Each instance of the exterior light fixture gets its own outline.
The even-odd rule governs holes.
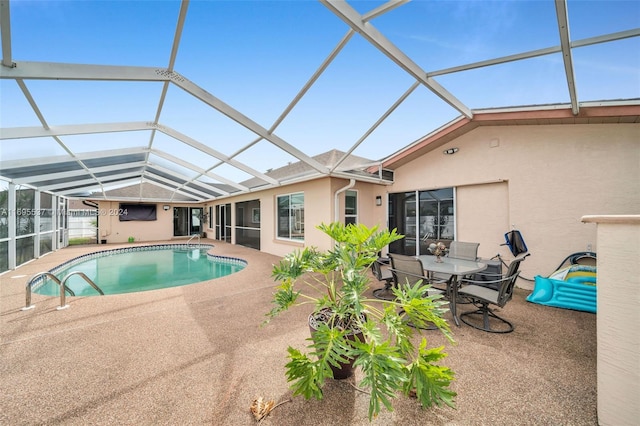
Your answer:
[[[169,205],[163,205],[163,210],[167,211],[171,208],[170,207]]]
[[[443,154],[447,155],[451,155],[456,153],[460,150],[456,147],[452,148],[450,148],[443,151]]]
[[[376,196],[375,200],[376,206],[381,206],[382,204],[382,197],[380,196]]]

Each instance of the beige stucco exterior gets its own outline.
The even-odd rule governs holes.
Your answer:
[[[202,204],[166,203],[157,203],[157,220],[146,222],[142,221],[120,222],[117,213],[121,203],[117,201],[97,201],[99,214],[98,226],[100,239],[112,243],[120,243],[127,242],[129,237],[134,237],[136,242],[167,240],[185,240],[190,237],[173,237],[173,207],[204,207],[206,213],[211,206],[214,212],[217,205],[231,203],[231,223],[236,224],[236,203],[260,199],[260,223],[261,251],[281,256],[306,245],[326,249],[330,248],[331,240],[314,227],[319,224],[331,222],[335,217],[336,194],[338,198],[339,216],[338,220],[344,220],[344,188],[358,191],[358,221],[371,226],[376,224],[382,227],[386,226],[384,206],[375,206],[375,195],[384,196],[384,186],[355,182],[351,187],[349,179],[323,178],[284,186],[254,193],[245,194]],[[301,242],[277,238],[276,225],[276,200],[278,196],[300,192],[305,194],[305,241]],[[210,239],[215,237],[215,229],[210,226],[207,220],[204,229]],[[235,244],[235,235],[232,230],[231,242]],[[170,206],[168,211],[163,209],[164,204]]]
[[[508,248],[499,246],[504,242],[503,234],[514,227],[520,230],[532,255],[521,266],[522,276],[549,275],[564,257],[574,252],[597,249],[595,225],[582,223],[581,217],[588,214],[632,214],[640,212],[640,126],[636,124],[580,124],[576,125],[520,125],[479,127],[420,157],[395,169],[395,182],[387,191],[392,192],[450,187],[456,187],[456,240],[480,242],[479,256],[490,257],[499,252],[509,258]],[[444,156],[443,149],[458,147],[458,153]]]
[[[165,203],[157,203],[157,221],[130,221],[120,222],[119,217],[120,201],[96,201],[98,205],[98,235],[100,240],[105,240],[109,243],[120,243],[127,242],[129,237],[133,237],[136,242],[155,241],[168,240],[173,238],[173,207],[178,206],[191,207],[200,205],[195,204]],[[170,205],[169,211],[163,209],[163,205]],[[146,201],[144,204],[153,204]]]
[[[233,204],[240,202],[256,199],[260,199],[261,217],[261,251],[283,256],[295,249],[305,246],[314,246],[324,250],[330,248],[331,242],[323,233],[315,228],[316,224],[333,222],[335,214],[336,194],[338,194],[339,220],[344,220],[344,188],[350,184],[349,179],[323,178],[284,186],[250,194],[221,200],[215,203],[206,203],[207,209],[218,204],[232,203],[232,224],[235,223],[235,211]],[[303,191],[305,199],[305,238],[304,243],[278,238],[276,230],[276,200],[279,196]],[[384,219],[384,207],[375,205],[375,195],[384,195],[384,187],[367,183],[355,182],[354,186],[348,188],[358,192],[358,220],[370,226],[377,224],[384,227],[386,223]],[[207,228],[208,234],[214,235],[214,229]],[[232,243],[236,242],[232,235]]]
[[[503,246],[505,233],[514,227],[521,231],[531,254],[521,268],[523,278],[550,274],[567,255],[580,251],[598,251],[595,224],[581,222],[581,216],[592,214],[635,214],[640,212],[640,125],[635,123],[617,124],[519,125],[480,126],[394,169],[395,179],[392,185],[355,182],[352,188],[358,192],[358,221],[367,225],[387,226],[387,198],[389,193],[455,187],[456,223],[456,240],[480,242],[479,255],[487,259],[499,253],[508,260],[512,257],[507,247]],[[235,202],[260,199],[260,221],[261,251],[282,256],[304,245],[300,242],[276,238],[276,196],[303,191],[305,198],[305,245],[327,249],[332,242],[314,226],[334,220],[337,192],[339,220],[344,220],[344,189],[351,183],[348,179],[324,177],[217,200],[203,204],[168,204],[172,206],[197,206],[206,208],[231,202],[232,224],[235,224]],[[130,235],[138,241],[164,240],[173,238],[172,209],[164,211],[158,202],[158,220],[153,222],[119,222],[116,215],[101,214],[99,221],[99,236],[111,242],[126,242]],[[99,208],[102,213],[117,210],[120,203],[102,201]],[[459,151],[452,155],[444,155],[443,150],[455,147]],[[216,235],[207,223],[204,230],[210,238]],[[532,286],[532,282],[518,280],[521,287]],[[382,195],[382,206],[376,206],[375,198]]]

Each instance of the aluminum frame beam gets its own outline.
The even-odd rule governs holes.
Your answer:
[[[572,52],[570,40],[568,16],[566,0],[555,0],[556,11],[562,54],[564,65],[568,89],[570,97],[572,111],[574,115],[578,115],[579,109],[575,80],[575,74],[573,66]]]
[[[432,78],[427,76],[425,71],[385,37],[346,2],[335,0],[320,0],[325,6],[379,50],[414,78],[419,81],[444,101],[463,115],[471,119],[473,115],[471,110]]]

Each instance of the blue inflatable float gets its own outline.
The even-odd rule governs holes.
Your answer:
[[[535,276],[535,283],[533,292],[526,299],[527,301],[548,306],[596,313],[596,298],[597,294],[596,281],[597,272],[595,266],[585,265],[572,265],[568,267],[560,269],[547,278],[539,276]]]

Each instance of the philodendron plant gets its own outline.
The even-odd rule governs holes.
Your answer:
[[[394,231],[380,230],[360,224],[344,225],[337,222],[317,226],[335,242],[333,249],[325,252],[312,248],[299,249],[284,257],[273,269],[273,276],[279,283],[273,298],[274,308],[266,315],[271,318],[296,305],[310,305],[312,313],[325,312],[324,321],[317,325],[317,330],[309,340],[306,353],[292,347],[287,348],[289,361],[286,365],[286,375],[294,394],[321,399],[323,386],[326,380],[334,377],[332,368],[353,360],[353,368],[360,368],[362,378],[358,386],[367,389],[370,395],[368,415],[370,421],[377,416],[383,406],[393,411],[391,400],[400,393],[415,395],[423,407],[445,404],[454,407],[453,397],[457,394],[448,388],[455,374],[448,368],[436,364],[447,355],[443,347],[429,348],[423,335],[418,346],[414,334],[433,324],[453,343],[453,339],[448,323],[442,316],[446,309],[440,295],[427,296],[428,283],[419,282],[414,285],[401,285],[393,291],[397,299],[388,302],[370,298],[370,275],[368,270],[382,249],[394,241],[404,237]]]

